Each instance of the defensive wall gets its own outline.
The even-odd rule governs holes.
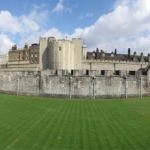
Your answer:
[[[148,71],[146,75],[141,75],[141,72],[139,71],[134,75],[130,75],[125,71],[120,71],[120,75],[114,75],[112,71],[107,70],[105,75],[101,75],[99,71],[89,70],[71,70],[71,73],[67,70],[56,70],[34,71],[30,70],[30,71],[15,70],[11,71],[7,69],[0,70],[0,93],[6,93],[19,95],[42,96],[55,97],[78,98],[118,98],[137,97],[150,96],[150,71]]]
[[[111,71],[120,70],[129,71],[133,70],[131,71],[136,71],[140,69],[141,68],[145,68],[147,67],[149,63],[147,62],[138,62],[128,61],[124,61],[108,60],[83,60],[82,63],[82,69],[89,70],[113,70]]]

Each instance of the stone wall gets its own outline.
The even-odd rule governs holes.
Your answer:
[[[0,91],[3,93],[19,94],[22,95],[39,95],[39,84],[40,72],[35,71],[4,71],[0,71]]]
[[[54,37],[50,37],[48,38],[40,38],[40,67],[42,70],[49,69],[70,69],[68,70],[75,69],[82,69],[82,59],[83,61],[86,57],[86,51],[84,46],[83,48],[83,40],[79,38],[74,38],[71,40],[64,39],[60,40],[56,40]]]
[[[150,96],[149,77],[149,72],[147,76],[139,76],[138,74],[135,76],[118,76],[110,75],[103,76],[99,75],[97,71],[90,71],[88,76],[84,70],[80,71],[74,70],[71,76],[67,70],[57,70],[35,71],[10,71],[4,70],[6,71],[0,71],[0,93],[9,93],[19,95],[28,95],[43,96],[56,97],[79,98],[116,98],[135,97]]]
[[[134,71],[138,71],[141,68],[146,68],[148,64],[148,62],[134,62],[118,61],[112,61],[108,60],[110,61],[106,60],[105,61],[103,60],[83,60],[82,63],[82,69],[97,70],[117,70],[132,71],[130,70]]]

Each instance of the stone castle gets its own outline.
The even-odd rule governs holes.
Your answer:
[[[7,55],[0,56],[0,92],[23,94],[22,95],[30,94],[28,95],[39,95],[69,97],[118,97],[139,96],[150,96],[150,89],[149,85],[150,81],[150,54],[144,56],[142,52],[139,56],[135,51],[132,55],[129,47],[127,53],[128,54],[119,54],[116,49],[112,53],[107,53],[103,50],[96,49],[96,50],[92,52],[88,52],[83,40],[79,38],[74,38],[70,40],[65,39],[57,40],[53,37],[47,38],[40,38],[39,44],[34,43],[30,47],[26,44],[22,49],[18,48],[15,44],[9,51]]]

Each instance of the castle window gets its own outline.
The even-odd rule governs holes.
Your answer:
[[[116,73],[114,74],[119,76],[120,75],[120,71],[118,70],[117,70],[114,72]]]
[[[89,70],[86,70],[86,75],[89,75]]]
[[[129,75],[131,75],[135,76],[135,71],[129,71]]]
[[[146,71],[142,71],[142,75],[147,75],[147,72]]]
[[[101,75],[105,75],[105,70],[101,70]]]
[[[71,70],[71,75],[73,75],[73,70]]]
[[[33,54],[31,54],[31,57],[33,57]]]
[[[35,54],[35,57],[37,57],[37,54]]]
[[[58,70],[57,69],[55,73],[56,73],[57,76],[58,74]]]
[[[59,51],[63,50],[61,49],[63,48],[59,47]]]

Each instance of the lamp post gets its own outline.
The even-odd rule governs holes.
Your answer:
[[[140,77],[140,98],[142,98],[142,77]]]
[[[92,77],[93,81],[92,79],[93,91],[93,97],[95,100],[95,83],[96,77],[94,76]]]
[[[125,98],[127,99],[128,98],[127,91],[127,75],[125,78]]]
[[[72,85],[71,87],[72,80],[72,77],[69,76],[69,99],[73,98],[72,97],[71,89]]]
[[[17,97],[19,94],[19,87],[20,89],[19,84],[20,84],[19,81],[20,81],[18,77],[17,82]]]

